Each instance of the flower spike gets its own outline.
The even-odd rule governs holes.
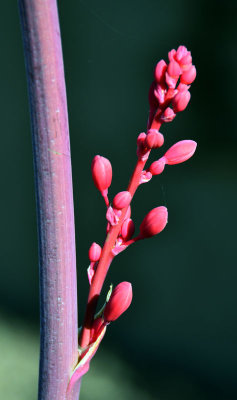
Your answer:
[[[162,60],[155,65],[154,80],[151,84],[148,97],[150,106],[148,119],[147,130],[139,134],[137,140],[137,161],[127,189],[116,194],[110,205],[107,192],[112,180],[112,168],[109,160],[99,155],[95,156],[92,163],[92,175],[95,185],[103,196],[107,207],[106,214],[106,237],[103,249],[96,243],[92,243],[89,252],[90,265],[87,271],[90,288],[84,324],[79,339],[79,361],[73,375],[73,380],[80,377],[88,370],[90,361],[94,355],[104,335],[109,323],[117,319],[130,306],[132,299],[132,285],[128,282],[122,282],[109,292],[112,296],[107,296],[105,306],[96,314],[97,303],[110,265],[114,258],[130,246],[142,239],[148,238],[158,234],[166,227],[168,219],[168,212],[166,207],[160,206],[152,209],[144,218],[140,226],[140,232],[134,236],[135,227],[131,217],[131,209],[130,204],[139,185],[150,181],[154,175],[159,175],[164,171],[165,165],[172,165],[181,163],[187,160],[194,154],[197,144],[191,140],[182,140],[173,145],[159,159],[155,161],[146,169],[145,165],[153,149],[160,148],[164,142],[164,136],[160,131],[163,123],[172,122],[178,113],[186,108],[190,100],[191,95],[189,91],[192,83],[196,77],[196,69],[192,62],[191,54],[184,45],[170,51],[168,55],[169,62]]]

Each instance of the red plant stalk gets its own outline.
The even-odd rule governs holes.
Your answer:
[[[158,131],[164,122],[171,122],[175,117],[177,113],[185,109],[190,99],[189,85],[193,82],[196,76],[196,70],[192,63],[191,53],[183,46],[179,46],[178,51],[172,50],[169,53],[169,62],[168,66],[163,59],[157,65],[155,71],[155,81],[152,83],[149,95],[150,109],[147,134],[143,133],[138,136],[138,160],[133,173],[127,190],[130,194],[131,201],[140,183],[146,182],[146,180],[142,181],[143,174],[151,174],[147,180],[151,179],[152,175],[160,174],[163,170],[165,165],[170,163],[165,156],[158,160],[159,168],[153,163],[153,168],[144,172],[144,168],[152,148],[162,147],[164,140],[163,135]],[[119,211],[122,211],[116,224],[111,224],[97,265],[90,283],[90,287],[85,317],[83,326],[79,341],[82,351],[90,344],[92,328],[99,296],[110,265],[114,257],[114,250],[121,231],[121,227],[124,221],[129,205],[127,205]],[[96,171],[92,171],[95,184],[100,191],[105,200],[107,208],[109,204],[107,194],[112,178],[111,166],[108,167],[109,160],[105,159],[106,161],[104,165],[104,170],[101,168]],[[186,140],[180,143],[171,153],[180,152],[185,154],[178,154],[177,160],[174,164],[182,162],[191,157],[196,148],[196,143],[190,140],[191,149],[186,157]],[[141,233],[135,238],[123,243],[125,247],[143,238]],[[106,182],[106,166],[109,168],[108,173],[108,182]],[[147,237],[152,236],[153,234],[145,236]],[[101,156],[96,156],[94,160],[99,157]],[[120,192],[120,198],[123,192]],[[171,104],[174,109],[170,108]],[[101,172],[101,180],[99,176]],[[156,215],[156,211],[152,214]]]
[[[37,210],[39,249],[40,285],[40,339],[39,400],[77,400],[79,395],[79,383],[73,386],[73,391],[67,392],[68,383],[73,369],[78,361],[78,343],[76,269],[73,199],[67,106],[60,32],[56,0],[19,0],[19,7],[23,38],[31,116]]]

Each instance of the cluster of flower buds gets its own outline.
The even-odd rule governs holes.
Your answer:
[[[176,143],[167,150],[164,155],[150,165],[147,169],[143,170],[151,151],[162,147],[164,143],[164,137],[160,130],[161,125],[166,122],[171,122],[175,117],[177,113],[183,111],[188,105],[190,98],[190,85],[196,77],[196,70],[192,62],[191,52],[184,46],[179,46],[177,50],[172,49],[169,53],[169,64],[162,59],[156,66],[154,75],[155,79],[151,86],[149,93],[150,108],[147,132],[140,133],[137,139],[137,153],[138,161],[127,190],[117,193],[110,204],[108,196],[108,190],[112,181],[112,167],[110,161],[104,157],[96,155],[92,162],[92,175],[96,188],[101,192],[106,205],[107,237],[103,249],[94,241],[89,250],[90,265],[87,271],[90,287],[90,293],[93,293],[93,282],[96,274],[97,287],[99,278],[101,278],[102,285],[111,262],[114,257],[133,243],[139,240],[149,238],[160,233],[165,228],[168,218],[168,212],[166,207],[160,206],[152,209],[145,217],[140,225],[139,233],[134,238],[135,226],[131,216],[131,205],[132,198],[138,186],[142,183],[148,182],[153,176],[162,173],[166,164],[171,165],[182,163],[187,160],[194,154],[197,144],[192,140],[183,140]],[[127,282],[121,282],[113,291],[103,310],[96,317],[91,311],[89,302],[87,310],[91,321],[89,331],[89,339],[81,340],[84,346],[93,346],[98,347],[98,341],[102,340],[107,325],[118,318],[129,306],[132,300],[132,285]],[[105,271],[104,275],[100,276],[101,270]]]
[[[154,73],[154,77],[155,79],[151,86],[149,93],[150,112],[149,114],[148,129],[150,128],[153,120],[155,117],[159,123],[167,122],[171,122],[175,117],[177,113],[183,111],[188,105],[191,96],[189,90],[191,83],[196,79],[196,69],[192,62],[192,56],[185,46],[179,46],[177,50],[173,49],[168,53],[169,63],[167,64],[163,59],[157,63]]]
[[[131,218],[131,210],[130,203],[132,199],[131,193],[128,191],[122,191],[116,194],[111,205],[109,205],[108,194],[108,187],[111,183],[112,168],[110,162],[105,158],[97,155],[93,160],[92,165],[92,173],[94,182],[97,188],[102,192],[102,190],[107,190],[106,195],[104,197],[107,208],[106,216],[107,222],[107,233],[114,226],[118,225],[122,214],[122,210],[126,210],[121,225],[115,244],[112,250],[112,256],[115,256],[124,250],[130,245],[135,242],[142,239],[153,236],[161,232],[167,223],[167,209],[164,207],[157,207],[150,211],[144,219],[140,227],[140,231],[139,235],[133,238],[135,227],[133,220]],[[93,279],[99,259],[100,259],[102,249],[98,244],[94,243],[90,246],[89,255],[90,265],[87,271],[90,285]],[[97,172],[97,168],[103,171],[101,175]],[[145,171],[146,174],[150,174],[152,178],[152,173],[148,171]],[[163,143],[163,134],[162,136],[162,145]],[[151,132],[152,137],[154,132]]]

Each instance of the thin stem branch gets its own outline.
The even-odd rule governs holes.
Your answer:
[[[39,248],[40,286],[40,320],[41,336],[40,351],[39,400],[78,400],[79,384],[66,398],[66,391],[71,372],[77,361],[77,298],[74,220],[72,181],[67,107],[60,33],[56,0],[19,0],[20,17],[22,29],[28,85],[32,130],[36,195]]]
[[[93,322],[96,309],[100,293],[109,268],[111,263],[112,257],[112,250],[115,244],[116,240],[118,236],[127,211],[128,207],[127,207],[122,210],[122,213],[120,219],[117,225],[111,227],[107,235],[100,259],[97,267],[95,275],[92,281],[89,293],[86,311],[85,318],[82,331],[80,338],[80,345],[83,349],[85,347],[89,344],[90,336],[90,330]],[[140,182],[141,174],[147,161],[138,160],[135,167],[128,186],[127,190],[131,193],[132,199],[138,187]],[[162,123],[157,119],[157,113],[151,125],[151,129],[159,129]]]

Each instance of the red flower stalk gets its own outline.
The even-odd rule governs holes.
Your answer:
[[[132,285],[127,282],[120,283],[113,291],[105,306],[99,314],[95,314],[97,304],[107,272],[114,257],[131,245],[139,240],[151,237],[161,232],[167,224],[168,212],[166,207],[160,206],[153,209],[146,215],[141,224],[139,235],[133,238],[135,227],[131,218],[131,209],[130,204],[139,185],[148,182],[155,175],[159,175],[164,170],[165,164],[173,165],[185,161],[192,156],[196,148],[196,143],[191,140],[180,141],[167,150],[164,155],[156,161],[146,170],[143,170],[151,152],[159,149],[164,143],[164,137],[160,130],[163,123],[172,122],[177,114],[185,109],[190,99],[190,85],[196,77],[196,70],[192,63],[191,54],[184,45],[178,47],[177,51],[173,49],[169,53],[169,64],[162,60],[157,63],[154,74],[155,79],[149,90],[149,101],[150,107],[147,131],[139,134],[137,140],[137,162],[129,183],[127,190],[117,193],[110,206],[107,195],[112,179],[112,168],[108,159],[97,155],[92,162],[92,176],[96,186],[104,198],[107,206],[106,217],[107,221],[106,238],[102,249],[94,242],[89,251],[89,256],[91,263],[88,269],[88,276],[90,287],[85,318],[79,340],[82,351],[77,370],[78,376],[82,376],[89,367],[89,362],[94,353],[87,349],[97,349],[108,323],[118,318],[130,305],[132,298]],[[82,362],[87,359],[87,367]]]

